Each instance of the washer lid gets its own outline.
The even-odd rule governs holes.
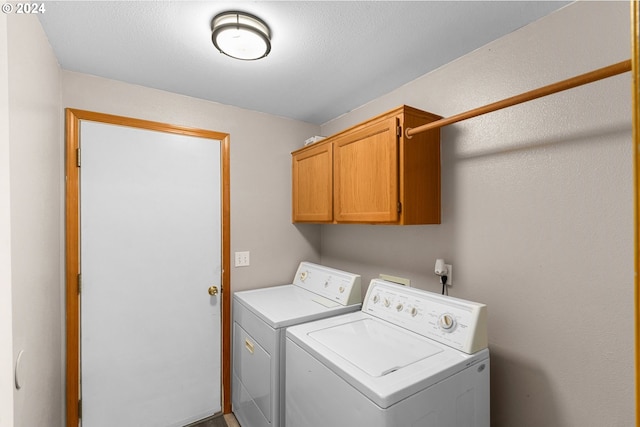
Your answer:
[[[466,369],[475,369],[474,365],[484,363],[490,356],[487,348],[472,354],[462,352],[396,325],[360,311],[354,312],[291,326],[286,329],[287,348],[291,345],[297,346],[318,362],[334,373],[381,408],[387,408],[420,391],[436,385],[442,385],[448,378]],[[377,344],[366,343],[369,340],[376,340]]]
[[[309,336],[332,351],[337,352],[346,360],[373,377],[380,377],[441,352],[443,350],[415,334],[394,328],[385,323],[366,318],[361,320],[311,332]]]

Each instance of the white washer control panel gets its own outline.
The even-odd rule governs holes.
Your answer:
[[[486,305],[404,286],[378,279],[373,279],[370,284],[363,305],[362,311],[469,354],[474,353],[487,347]]]
[[[342,305],[348,305],[362,303],[361,282],[361,276],[359,275],[307,262],[301,262],[296,273],[293,284]]]

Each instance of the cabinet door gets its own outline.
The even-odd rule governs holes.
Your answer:
[[[328,143],[319,143],[321,144],[298,153],[294,153],[292,159],[292,214],[293,222],[331,222],[333,218],[333,194],[332,145]]]
[[[399,201],[398,196],[398,150],[397,119],[392,117],[334,140],[334,173],[335,219],[339,222],[397,222]]]

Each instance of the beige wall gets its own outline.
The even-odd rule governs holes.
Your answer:
[[[10,244],[11,232],[10,209],[10,185],[9,162],[10,143],[9,138],[9,100],[8,89],[9,85],[7,64],[8,60],[7,43],[7,17],[3,13],[0,17],[0,427],[8,427],[13,426],[13,360],[11,277],[11,248]]]
[[[381,272],[412,278],[414,286],[438,292],[439,286],[433,271],[435,259],[443,256],[454,268],[452,295],[488,303],[492,366],[492,427],[634,426],[633,349],[633,219],[630,72],[626,74],[447,127],[442,132],[443,224],[431,226],[321,226],[321,261],[362,273],[367,281]],[[448,116],[630,58],[629,2],[578,2],[422,77],[322,127],[324,136],[403,103]]]
[[[7,17],[8,63],[10,211],[11,253],[11,282],[13,341],[13,357],[24,351],[21,367],[22,389],[14,391],[14,426],[60,425],[63,418],[63,394],[62,323],[63,316],[61,279],[62,217],[61,189],[63,180],[62,169],[62,138],[59,67],[37,18],[30,16],[11,15]]]

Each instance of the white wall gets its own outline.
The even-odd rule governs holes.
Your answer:
[[[291,167],[290,152],[302,146],[305,139],[318,133],[318,126],[193,98],[79,73],[62,71],[63,107],[75,108],[218,131],[230,134],[231,252],[250,251],[251,266],[247,267],[231,268],[231,284],[234,291],[290,282],[300,260],[318,261],[319,229],[313,225],[296,226],[291,224]]]
[[[443,257],[454,266],[452,295],[488,303],[492,378],[492,427],[634,426],[633,208],[630,73],[443,128],[442,145],[443,224],[411,227],[324,225],[321,232],[321,261],[361,273],[366,281],[382,272],[409,277],[415,286],[434,291],[440,290],[432,268],[437,257]],[[321,127],[325,136],[403,103],[448,116],[630,58],[629,2],[578,2],[488,45]]]
[[[9,85],[7,65],[8,60],[7,43],[7,15],[0,15],[0,427],[13,427],[13,358],[11,278],[11,245],[10,196],[9,151],[10,147],[9,134],[9,102],[8,89]]]
[[[61,425],[63,420],[64,370],[62,355],[63,332],[61,327],[63,315],[62,304],[61,256],[62,240],[62,138],[59,67],[36,16],[9,15],[7,19],[9,104],[9,146],[11,254],[11,279],[13,338],[13,358],[24,350],[22,369],[23,387],[14,392],[14,426]]]

